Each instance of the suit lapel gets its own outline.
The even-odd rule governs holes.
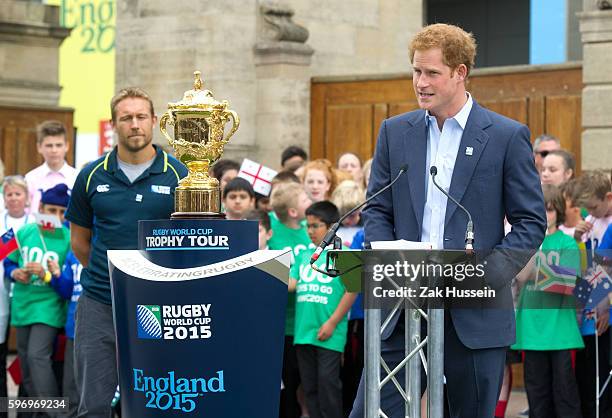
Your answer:
[[[405,146],[403,147],[404,159],[408,165],[408,170],[407,174],[411,200],[418,225],[418,231],[422,231],[422,223],[425,201],[425,179],[427,151],[427,128],[424,113],[418,111],[417,118],[410,122],[414,123],[408,129],[405,134]]]
[[[474,101],[464,132],[462,136],[452,176],[449,194],[460,203],[471,180],[474,171],[489,138],[487,134],[484,130],[491,123],[489,118],[480,106]],[[457,208],[455,204],[449,200],[447,206],[445,217],[445,226],[446,226]]]

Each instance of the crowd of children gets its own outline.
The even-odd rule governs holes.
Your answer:
[[[222,183],[223,204],[228,219],[249,219],[259,221],[259,249],[291,250],[291,265],[289,291],[285,323],[285,342],[283,362],[280,417],[292,418],[305,417],[340,417],[348,415],[356,393],[363,366],[363,308],[357,294],[346,292],[340,277],[331,278],[313,270],[308,261],[331,225],[365,198],[365,179],[360,159],[355,154],[347,153],[340,156],[337,168],[328,160],[320,159],[308,162],[306,153],[300,147],[290,146],[283,152],[281,164],[283,168],[272,181],[272,189],[269,197],[255,194],[250,184],[238,176],[237,164],[222,160],[216,164],[212,174]],[[344,221],[338,233],[346,247],[363,248],[363,230],[358,212]],[[317,263],[324,263],[324,253]]]
[[[287,310],[281,417],[320,416],[346,416],[350,410],[363,365],[363,310],[360,297],[345,292],[341,281],[320,275],[309,266],[310,255],[331,224],[364,199],[368,180],[367,163],[363,166],[356,155],[348,153],[341,155],[336,168],[327,160],[306,161],[303,155],[287,154],[295,171],[281,171],[274,181],[269,204],[256,195],[256,205],[270,211],[270,225],[267,249],[291,249],[293,254],[289,303]],[[593,257],[599,251],[612,245],[612,187],[609,174],[601,171],[587,172],[577,178],[574,158],[569,152],[562,150],[554,137],[548,136],[535,147],[534,156],[538,161],[547,211],[548,227],[546,238],[537,254],[517,279],[519,290],[517,302],[517,342],[511,349],[524,364],[524,378],[531,417],[595,417],[595,336],[585,331],[584,322],[590,320],[590,315],[579,308],[573,295],[548,293],[538,289],[536,285],[544,268],[554,266],[574,272],[576,277],[585,277],[588,268],[603,257]],[[610,338],[609,323],[610,299],[599,302],[596,329],[598,339],[600,389],[610,371]],[[345,246],[358,249],[363,248],[364,235],[359,214],[346,218],[338,232]],[[612,415],[611,389],[609,385],[599,399],[601,416]],[[311,282],[319,284],[335,296],[317,294],[304,285]],[[504,417],[507,395],[495,416]],[[327,341],[330,331],[341,344],[334,345]],[[337,314],[342,314],[343,320],[338,322]],[[321,306],[323,300],[332,305]]]
[[[76,176],[76,170],[65,162],[68,145],[65,128],[59,121],[46,121],[37,128],[37,148],[44,162],[24,176],[14,175],[5,177],[2,182],[2,193],[6,210],[0,216],[2,220],[1,232],[12,230],[17,240],[17,250],[8,255],[1,265],[3,280],[0,290],[0,338],[3,342],[0,346],[0,362],[6,363],[9,323],[15,329],[17,354],[19,370],[14,376],[19,384],[19,396],[40,397],[53,397],[64,396],[70,399],[68,417],[76,416],[78,397],[72,364],[72,342],[74,335],[74,309],[80,293],[79,276],[81,267],[70,251],[70,234],[64,216],[70,197],[70,188]],[[0,373],[0,396],[7,396],[6,373]],[[64,359],[64,368],[58,373],[56,359]],[[18,416],[29,417],[28,412]],[[67,306],[65,299],[71,300]]]
[[[592,281],[592,273],[599,266],[608,276],[612,276],[609,263],[612,242],[603,240],[606,232],[612,237],[612,185],[609,173],[601,171],[587,172],[575,177],[575,161],[571,153],[561,149],[559,141],[552,136],[542,135],[534,143],[534,154],[543,187],[548,223],[547,234],[538,252],[517,278],[520,290],[517,307],[516,343],[511,349],[520,351],[524,364],[524,378],[529,407],[525,414],[531,417],[595,417],[598,403],[601,416],[612,416],[612,392],[609,385],[603,390],[611,370],[609,321],[612,292],[603,291],[603,296],[593,309],[588,309],[572,294],[558,294],[537,290],[537,283],[546,268],[560,267],[573,273],[577,279],[576,286],[582,280],[588,280],[590,288],[598,286],[598,280]],[[504,417],[510,387],[502,393],[495,417]],[[600,383],[596,393],[596,378],[598,374]]]
[[[238,176],[240,165],[232,160],[222,160],[213,166],[211,174],[220,181],[223,207],[228,220],[247,219],[259,222],[259,249],[290,249],[292,254],[286,315],[280,417],[344,417],[350,411],[363,367],[363,308],[360,295],[347,292],[341,278],[325,276],[311,267],[310,258],[331,225],[365,199],[370,161],[363,164],[357,155],[348,152],[340,156],[336,166],[326,159],[308,160],[302,148],[291,146],[282,153],[281,170],[273,180],[270,196],[256,194],[250,182]],[[575,162],[571,154],[561,149],[554,137],[546,136],[535,142],[534,155],[542,180],[548,223],[547,235],[539,251],[518,277],[517,340],[512,349],[521,354],[524,363],[526,392],[532,417],[595,417],[594,385],[596,373],[604,380],[610,371],[610,300],[601,301],[597,306],[596,338],[582,324],[591,318],[576,306],[572,295],[547,293],[536,288],[542,266],[556,266],[575,271],[576,277],[583,277],[588,268],[606,258],[598,252],[612,247],[612,189],[609,173],[589,172],[576,177]],[[81,290],[79,278],[82,267],[70,249],[69,232],[63,218],[76,172],[64,162],[68,147],[62,127],[53,122],[42,125],[39,131],[39,150],[46,162],[26,176],[7,176],[1,185],[6,210],[0,216],[1,232],[13,228],[20,247],[1,265],[6,282],[0,288],[0,361],[6,361],[9,322],[15,328],[22,381],[20,394],[32,396],[65,396],[70,399],[71,411],[67,416],[76,416],[78,389],[75,384],[73,360],[74,340],[74,313]],[[345,219],[338,233],[345,248],[363,249],[365,239],[361,218],[359,212]],[[599,401],[602,416],[612,416],[612,397],[609,386]],[[64,366],[61,380],[53,368],[53,357],[62,351]],[[504,417],[508,393],[502,396],[496,417]],[[0,396],[6,396],[6,376],[0,372]],[[597,351],[599,355],[599,370],[595,369]],[[57,223],[49,223],[49,216],[57,218]],[[321,264],[326,259],[324,254],[316,263]]]

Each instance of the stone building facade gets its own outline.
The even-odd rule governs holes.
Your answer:
[[[608,0],[584,0],[583,11],[579,16],[583,48],[583,78],[584,86],[582,96],[582,121],[583,126],[582,143],[582,168],[586,170],[599,169],[605,169],[610,170],[612,166],[612,23],[612,3]]]
[[[376,75],[407,71],[409,64],[407,50],[408,40],[422,25],[422,0],[364,0],[330,2],[322,0],[290,0],[283,4],[261,0],[233,0],[229,2],[175,0],[117,0],[117,30],[116,88],[137,84],[150,92],[156,105],[158,115],[164,112],[168,102],[180,99],[184,91],[191,88],[192,72],[197,69],[202,72],[206,88],[211,89],[217,99],[226,99],[241,118],[240,128],[227,147],[225,156],[238,159],[248,156],[273,167],[278,167],[282,148],[294,143],[309,149],[310,80],[312,76],[358,74]],[[155,142],[164,142],[159,134]]]
[[[7,105],[25,105],[45,107],[58,106],[61,88],[58,81],[59,48],[63,40],[70,34],[70,30],[59,26],[59,7],[36,2],[17,0],[0,0],[0,104]]]
[[[178,100],[184,91],[191,88],[192,72],[197,69],[202,71],[206,87],[212,90],[217,99],[227,99],[241,117],[241,127],[226,149],[226,156],[238,159],[247,156],[277,168],[281,151],[286,145],[296,144],[308,149],[310,134],[310,78],[320,76],[349,75],[353,76],[404,73],[409,70],[407,47],[409,39],[424,23],[423,0],[354,0],[350,1],[294,0],[278,3],[267,0],[233,0],[229,2],[175,0],[117,0],[117,49],[116,86],[140,85],[152,94],[160,115],[168,102]],[[610,67],[612,40],[612,12],[609,0],[582,0],[582,9],[572,0],[570,13],[578,12],[584,60],[582,163],[583,169],[610,168],[609,157],[612,148],[612,120],[608,109],[612,108],[612,77]],[[155,141],[164,143],[158,134]]]

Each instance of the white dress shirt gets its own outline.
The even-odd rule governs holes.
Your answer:
[[[458,113],[454,116],[445,120],[441,132],[436,119],[427,110],[425,115],[428,128],[428,144],[426,164],[426,199],[423,218],[421,240],[423,242],[431,242],[435,248],[444,249],[444,227],[447,202],[447,197],[436,188],[432,181],[430,173],[430,167],[435,165],[437,169],[436,181],[444,190],[449,191],[453,172],[461,140],[473,103],[471,95],[467,92],[467,101]]]

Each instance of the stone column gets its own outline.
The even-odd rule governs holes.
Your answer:
[[[257,24],[258,28],[258,38],[254,49],[257,84],[256,133],[259,163],[275,168],[280,167],[280,154],[287,145],[298,145],[308,151],[310,138],[310,66],[313,49],[305,43],[309,35],[308,30],[292,21],[293,10],[284,4],[262,1],[259,5]]]
[[[584,0],[584,12],[578,14],[580,21],[580,29],[583,47],[583,79],[584,85],[582,97],[582,123],[584,129],[582,135],[582,166],[583,170],[610,169],[612,165],[610,158],[612,154],[612,93],[612,30],[612,10],[610,2],[604,1]]]
[[[64,39],[70,34],[70,30],[59,26],[59,6],[44,5],[38,1],[8,0],[0,0],[0,103],[11,105],[58,106],[61,87],[58,81],[58,70],[59,48]]]

